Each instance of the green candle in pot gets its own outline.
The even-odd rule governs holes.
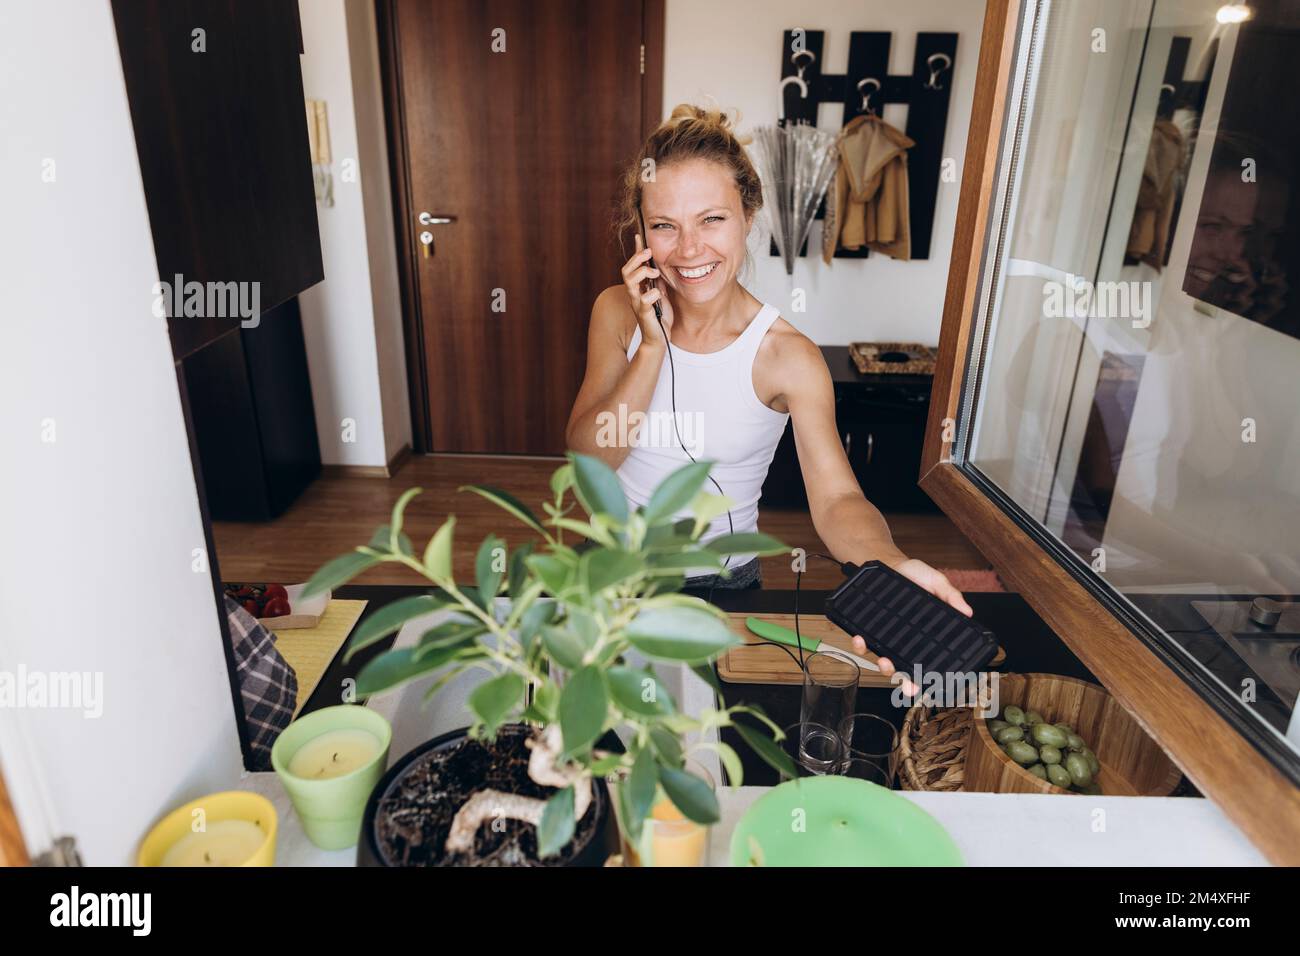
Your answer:
[[[392,727],[382,715],[361,705],[340,705],[313,712],[294,721],[281,734],[272,748],[272,764],[285,787],[308,838],[319,848],[330,850],[347,848],[357,844],[365,803],[387,766]]]

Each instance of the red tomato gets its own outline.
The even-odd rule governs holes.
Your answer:
[[[254,617],[258,617],[258,608],[256,602],[251,599],[243,600],[243,609],[248,613]]]
[[[278,584],[267,584],[265,590],[265,595],[268,599],[275,598],[282,598],[288,602],[288,596],[286,588],[282,585]]]
[[[264,608],[262,616],[269,618],[287,616],[290,612],[290,607],[289,603],[286,599],[278,597],[274,597],[267,602]]]

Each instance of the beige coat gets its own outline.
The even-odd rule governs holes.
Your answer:
[[[823,236],[823,260],[830,263],[836,249],[858,250],[864,246],[897,259],[910,260],[909,194],[906,150],[915,145],[914,141],[873,114],[854,117],[842,130],[839,141],[839,164],[829,201]]]

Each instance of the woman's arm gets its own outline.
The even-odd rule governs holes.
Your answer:
[[[566,442],[570,449],[599,458],[614,469],[620,466],[630,452],[629,435],[620,433],[618,424],[629,420],[635,412],[645,413],[652,396],[666,352],[662,335],[656,326],[654,337],[641,343],[629,363],[623,341],[628,324],[629,308],[624,287],[614,286],[601,293],[593,306],[589,326],[586,372],[566,428]],[[601,428],[604,422],[613,422],[613,427]],[[624,414],[619,414],[619,405],[625,406]]]
[[[858,563],[878,559],[965,614],[971,614],[971,608],[944,575],[923,562],[907,557],[894,543],[885,519],[878,509],[865,499],[841,443],[836,425],[833,383],[820,351],[805,335],[787,333],[774,337],[775,349],[763,367],[777,370],[780,390],[793,420],[794,434],[814,527],[837,561]]]

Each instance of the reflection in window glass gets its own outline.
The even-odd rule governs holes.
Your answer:
[[[1261,735],[1300,752],[1300,720],[1293,719],[1300,690],[1300,186],[1300,99],[1292,94],[1300,50],[1300,4],[1272,0],[1236,5],[1188,0],[1056,0],[1031,4],[1003,155],[1006,200],[997,204],[972,352],[978,367],[973,421],[966,423],[964,464],[986,477],[1161,631],[1187,664],[1218,685],[1221,700],[1249,715]]]

